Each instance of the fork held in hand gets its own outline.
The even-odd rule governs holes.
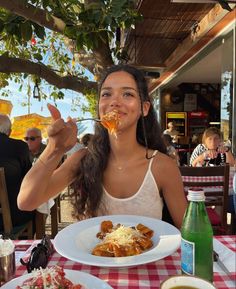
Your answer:
[[[87,121],[91,120],[92,121],[101,122],[101,120],[100,119],[92,118],[86,118],[82,119],[77,118],[73,119],[76,121],[75,122]],[[43,125],[51,125],[51,123],[47,123],[42,122],[42,123],[39,124]]]
[[[92,121],[101,122],[101,120],[100,119],[92,118],[86,118],[82,119],[76,118],[76,120],[75,118],[76,122],[85,121],[91,120]]]

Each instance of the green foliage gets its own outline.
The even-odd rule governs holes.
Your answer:
[[[84,94],[88,103],[88,106],[83,105],[82,107],[82,111],[85,112],[90,112],[93,117],[96,117],[97,113],[98,98],[97,91],[95,89],[91,89],[91,90],[84,91]]]
[[[9,83],[7,79],[8,79],[8,75],[4,73],[0,73],[0,89],[5,87],[8,86]]]
[[[80,0],[24,0],[24,2],[37,8],[44,9],[47,21],[51,21],[53,16],[61,19],[66,25],[64,31],[64,35],[52,32],[32,21],[11,13],[0,7],[0,55],[7,51],[9,56],[20,58],[32,61],[36,63],[42,63],[61,76],[72,75],[82,79],[88,78],[84,74],[84,69],[78,64],[72,65],[73,53],[83,49],[89,53],[99,46],[102,41],[109,41],[112,57],[119,60],[128,59],[127,53],[120,46],[119,41],[114,41],[116,34],[117,28],[128,29],[142,18],[134,8],[136,4],[136,0],[96,0],[92,1]],[[1,95],[10,93],[6,89],[9,82],[13,80],[19,84],[19,90],[24,89],[26,80],[31,81],[35,84],[33,77],[29,79],[27,74],[0,74],[0,88],[6,87],[1,91]],[[65,94],[57,88],[47,84],[43,81],[39,81],[40,91],[43,98],[49,97],[54,100],[63,98]],[[83,111],[89,111],[94,115],[96,114],[97,98],[97,91],[86,91],[84,93],[88,103],[88,107],[83,107]],[[69,51],[68,47],[64,45],[65,36],[73,40],[75,44],[74,51]],[[35,46],[30,42],[33,37],[37,40]],[[28,94],[32,92],[28,91]]]
[[[61,19],[66,23],[66,27],[63,33],[68,37],[76,41],[76,47],[78,51],[82,48],[90,50],[99,46],[99,41],[104,40],[104,32],[108,33],[110,42],[115,36],[116,29],[119,27],[123,29],[130,28],[135,22],[140,20],[140,15],[133,7],[135,1],[127,0],[99,0],[86,4],[86,1],[64,0],[32,0],[27,2],[33,4],[37,7],[44,8],[50,19],[50,14]],[[45,28],[31,21],[1,9],[0,20],[0,34],[3,34],[4,38],[3,39],[7,41],[8,36],[11,40],[9,45],[24,44],[32,38],[34,34],[41,39],[44,39],[46,32]],[[14,44],[12,38],[14,37]]]
[[[72,39],[76,40],[76,46],[77,50],[84,48],[90,50],[99,46],[99,41],[104,41],[104,32],[106,32],[108,36],[110,41],[114,39],[116,30],[119,27],[123,29],[129,28],[136,23],[135,22],[140,20],[140,14],[134,9],[132,9],[134,1],[126,0],[112,0],[108,1],[100,0],[89,4],[83,3],[78,3],[78,7],[77,12],[72,20],[74,25],[70,24],[66,26],[65,31],[65,35]]]

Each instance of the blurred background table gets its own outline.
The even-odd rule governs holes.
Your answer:
[[[161,260],[144,265],[140,265],[135,267],[118,269],[112,268],[106,268],[84,265],[67,259],[63,257],[56,252],[54,253],[49,262],[48,267],[56,265],[62,266],[65,269],[80,270],[91,274],[107,282],[115,289],[155,289],[159,288],[161,282],[170,276],[180,274],[180,252],[179,250],[171,255]],[[229,276],[222,272],[214,272],[214,283],[217,289],[235,289],[235,282],[231,280],[236,278],[236,270]],[[218,236],[215,238],[235,253],[236,251],[236,236],[229,236]],[[27,249],[25,255],[30,252],[31,248],[40,241],[19,240],[15,242],[16,246],[16,250],[21,248]],[[22,266],[18,261],[16,268],[16,277],[20,276],[27,273],[24,266]],[[21,252],[16,254],[17,258],[24,253]]]

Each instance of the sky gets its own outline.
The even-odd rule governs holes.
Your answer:
[[[17,116],[25,115],[29,113],[36,113],[46,117],[51,116],[47,108],[47,103],[50,103],[54,105],[54,101],[49,99],[39,101],[33,98],[33,88],[31,85],[32,95],[30,98],[30,105],[27,105],[28,101],[27,87],[29,79],[27,77],[23,86],[22,91],[19,91],[19,85],[13,81],[9,82],[9,85],[1,90],[0,88],[0,99],[11,101],[13,105],[13,108],[10,115],[10,118]],[[82,103],[86,101],[82,94],[71,90],[65,90],[63,89],[61,90],[64,94],[64,99],[56,100],[57,107],[60,111],[63,119],[65,119],[69,116],[73,118],[87,118],[92,116],[88,113],[83,113],[81,109],[77,106],[73,105],[73,99],[80,97]],[[54,47],[58,49],[60,48],[61,53],[67,53],[71,58],[72,56],[70,51],[66,46],[62,45],[59,38],[59,40],[54,42]],[[93,129],[94,123],[90,121],[87,121],[82,123],[86,128],[85,133],[93,133]],[[50,45],[50,37],[43,40],[39,40],[36,36],[38,45]],[[41,55],[44,57],[42,62],[47,65],[49,57],[51,54],[50,48],[45,55]],[[43,88],[44,93],[50,95],[52,91],[48,87],[48,82]],[[93,75],[86,70],[85,71],[85,76],[87,76],[89,80],[94,80]],[[7,97],[2,96],[1,92],[11,90]],[[46,29],[46,34],[49,32],[51,36],[51,31]],[[79,66],[76,62],[75,68]]]
[[[31,97],[30,100],[30,106],[26,105],[28,100],[26,91],[24,89],[20,92],[18,88],[20,86],[11,81],[7,89],[11,90],[11,94],[7,97],[0,96],[1,99],[7,100],[12,102],[13,106],[10,116],[11,119],[16,116],[25,115],[29,113],[36,113],[43,116],[51,116],[47,108],[47,103],[50,103],[54,105],[54,101],[49,99],[40,101]],[[81,97],[81,100],[83,100],[83,95],[78,95],[80,94],[71,90],[62,90],[65,94],[64,99],[56,100],[57,107],[61,113],[62,118],[66,120],[67,117],[70,116],[73,118],[82,118],[91,117],[90,113],[83,113],[81,109],[77,106],[75,111],[73,110],[72,99],[79,96]],[[94,123],[91,121],[87,121],[82,123],[82,124],[85,129],[82,134],[87,133],[93,133],[93,127]]]

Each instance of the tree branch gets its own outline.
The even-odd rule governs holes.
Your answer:
[[[50,15],[49,19],[48,19],[46,11],[29,4],[24,4],[23,0],[0,0],[0,6],[8,10],[13,13],[21,16],[34,22],[51,30],[64,34],[64,30],[67,24],[61,19],[54,16]],[[93,52],[96,64],[96,70],[95,74],[100,75],[108,67],[114,64],[111,54],[108,37],[107,33],[103,31],[102,38],[103,39],[99,39],[98,48],[94,49]],[[87,68],[85,61],[82,65]],[[91,65],[88,69],[91,71]]]
[[[3,54],[0,58],[0,72],[7,73],[24,73],[36,75],[45,80],[49,83],[61,89],[70,89],[78,92],[83,93],[85,89],[93,89],[91,88],[97,89],[97,86],[96,82],[88,81],[84,79],[80,79],[74,76],[66,76],[62,77],[55,73],[51,69],[44,65],[39,63],[35,63],[28,60],[21,59],[8,57]]]
[[[44,10],[36,7],[30,4],[25,4],[24,1],[20,0],[0,0],[0,6],[7,10],[8,10],[13,13],[21,16],[36,23],[49,29],[63,34],[66,26],[66,23],[62,20],[52,15],[49,16],[51,17],[47,17],[47,12]]]

